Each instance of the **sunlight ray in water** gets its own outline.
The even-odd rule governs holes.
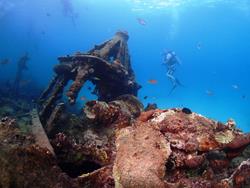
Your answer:
[[[12,7],[13,9],[14,3],[10,2],[12,1],[4,0],[0,0],[0,18],[4,16]]]
[[[181,7],[189,6],[187,7],[194,6],[201,6],[214,7],[217,5],[223,4],[225,5],[229,5],[236,8],[242,9],[243,11],[248,12],[250,7],[250,1],[248,0],[236,0],[238,1],[232,0],[125,0],[130,3],[132,7],[132,11],[138,12],[143,11],[151,11],[154,9],[163,9]]]

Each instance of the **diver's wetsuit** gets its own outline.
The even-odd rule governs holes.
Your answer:
[[[166,74],[169,79],[170,79],[173,84],[173,88],[172,90],[176,88],[179,84],[179,81],[174,77],[174,73],[176,70],[176,64],[180,64],[180,62],[178,58],[175,53],[176,52],[171,51],[164,53],[164,64],[166,64],[167,68],[167,72]]]

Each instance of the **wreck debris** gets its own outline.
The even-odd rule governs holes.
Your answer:
[[[50,85],[47,90],[43,93],[42,98],[43,96],[41,103],[42,101],[41,111],[40,109],[39,115],[41,119],[42,123],[45,123],[47,119],[48,118],[49,118],[54,108],[55,102],[61,98],[62,97],[62,93],[65,85],[66,85],[68,81],[67,77],[65,78],[61,77],[57,77],[56,81],[53,80],[50,84]],[[50,91],[52,87],[53,89],[50,96],[45,100],[46,93],[48,93],[49,89]]]
[[[46,89],[43,91],[40,97],[41,100],[47,97],[49,94],[53,89],[57,82],[58,78],[59,77],[54,76],[53,78]],[[41,102],[43,102],[42,100]]]
[[[86,71],[90,68],[89,67],[88,65],[84,66],[80,66],[77,70],[77,74],[75,80],[71,86],[68,92],[67,93],[68,99],[71,104],[75,103],[75,101],[79,92],[80,92],[80,90],[86,81],[89,76],[90,76],[88,71]]]
[[[41,148],[45,148],[49,150],[51,153],[51,154],[55,156],[54,150],[50,143],[48,138],[39,119],[38,113],[34,108],[31,113],[32,118],[32,122],[31,129],[32,133],[35,137],[36,144],[40,146]]]
[[[58,104],[57,105],[51,114],[48,120],[46,125],[45,126],[46,131],[48,135],[52,135],[50,134],[53,133],[54,128],[55,130],[56,124],[59,120],[59,117],[60,119],[62,112],[63,114],[64,107],[64,103],[60,103]]]
[[[17,64],[17,69],[16,76],[13,87],[14,94],[17,95],[19,94],[20,83],[22,79],[22,75],[23,71],[28,69],[27,64],[28,60],[29,62],[29,56],[27,52],[25,55],[20,58]]]
[[[69,80],[73,80],[73,82],[70,86],[66,94],[68,98],[69,103],[74,104],[79,92],[85,83],[87,81],[91,81],[95,86],[93,93],[97,95],[99,100],[108,102],[124,94],[129,94],[137,96],[137,92],[141,86],[136,83],[134,73],[131,66],[127,43],[128,37],[128,33],[119,31],[114,37],[114,38],[94,47],[95,48],[85,53],[81,53],[79,52],[71,56],[59,57],[60,64],[56,65],[54,69],[56,75],[51,82],[48,88],[43,93],[40,99],[41,106],[40,116],[44,122],[51,113],[57,102],[63,94],[63,90],[66,86]]]

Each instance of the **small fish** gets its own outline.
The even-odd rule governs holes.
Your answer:
[[[178,86],[177,83],[175,83],[168,94],[170,96],[177,87]]]
[[[48,11],[46,14],[47,17],[50,17],[51,15]]]
[[[173,85],[173,86],[168,95],[171,95],[173,92],[177,87],[177,86],[181,86],[184,87],[182,83],[176,78],[175,77],[175,81]]]
[[[92,79],[97,81],[102,80],[100,78],[96,77],[92,77]]]
[[[79,98],[81,99],[79,100],[84,101],[88,99],[84,96],[83,96]]]
[[[141,25],[145,26],[147,24],[145,20],[141,18],[137,18],[138,23]]]
[[[9,59],[4,59],[0,61],[0,65],[6,65],[10,63]]]
[[[239,86],[235,84],[231,86],[233,87],[231,88],[235,89],[239,89]]]
[[[198,42],[196,48],[199,50],[201,50],[202,46],[201,42]]]
[[[158,82],[158,81],[154,79],[152,79],[148,80],[148,83],[151,84],[157,84]]]
[[[121,63],[119,59],[117,59],[112,62],[117,65],[121,65]]]
[[[149,97],[147,96],[142,97],[145,99],[146,99]]]
[[[246,95],[242,95],[241,97],[242,99],[246,99]]]
[[[210,90],[206,90],[206,94],[209,96],[213,96],[215,94]]]

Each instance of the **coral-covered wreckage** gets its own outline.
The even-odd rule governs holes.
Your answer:
[[[55,66],[54,70],[56,74],[46,90],[42,93],[38,106],[38,110],[31,110],[32,121],[29,132],[24,133],[20,131],[15,120],[9,117],[2,118],[0,124],[0,187],[73,187],[100,188],[104,187],[143,188],[177,188],[181,187],[196,188],[237,188],[250,186],[250,154],[249,150],[250,134],[245,134],[236,128],[234,121],[230,120],[224,124],[204,117],[186,108],[175,108],[164,110],[151,108],[144,110],[142,105],[136,96],[140,86],[135,80],[135,76],[131,67],[127,44],[128,36],[126,32],[117,32],[114,38],[96,46],[85,54],[79,52],[74,55],[59,58],[60,64]],[[94,93],[98,96],[98,100],[87,101],[81,115],[76,115],[67,110],[67,103],[75,104],[78,93],[87,81],[91,81],[95,86]],[[74,80],[66,93],[68,102],[65,102],[64,91],[70,80]]]

